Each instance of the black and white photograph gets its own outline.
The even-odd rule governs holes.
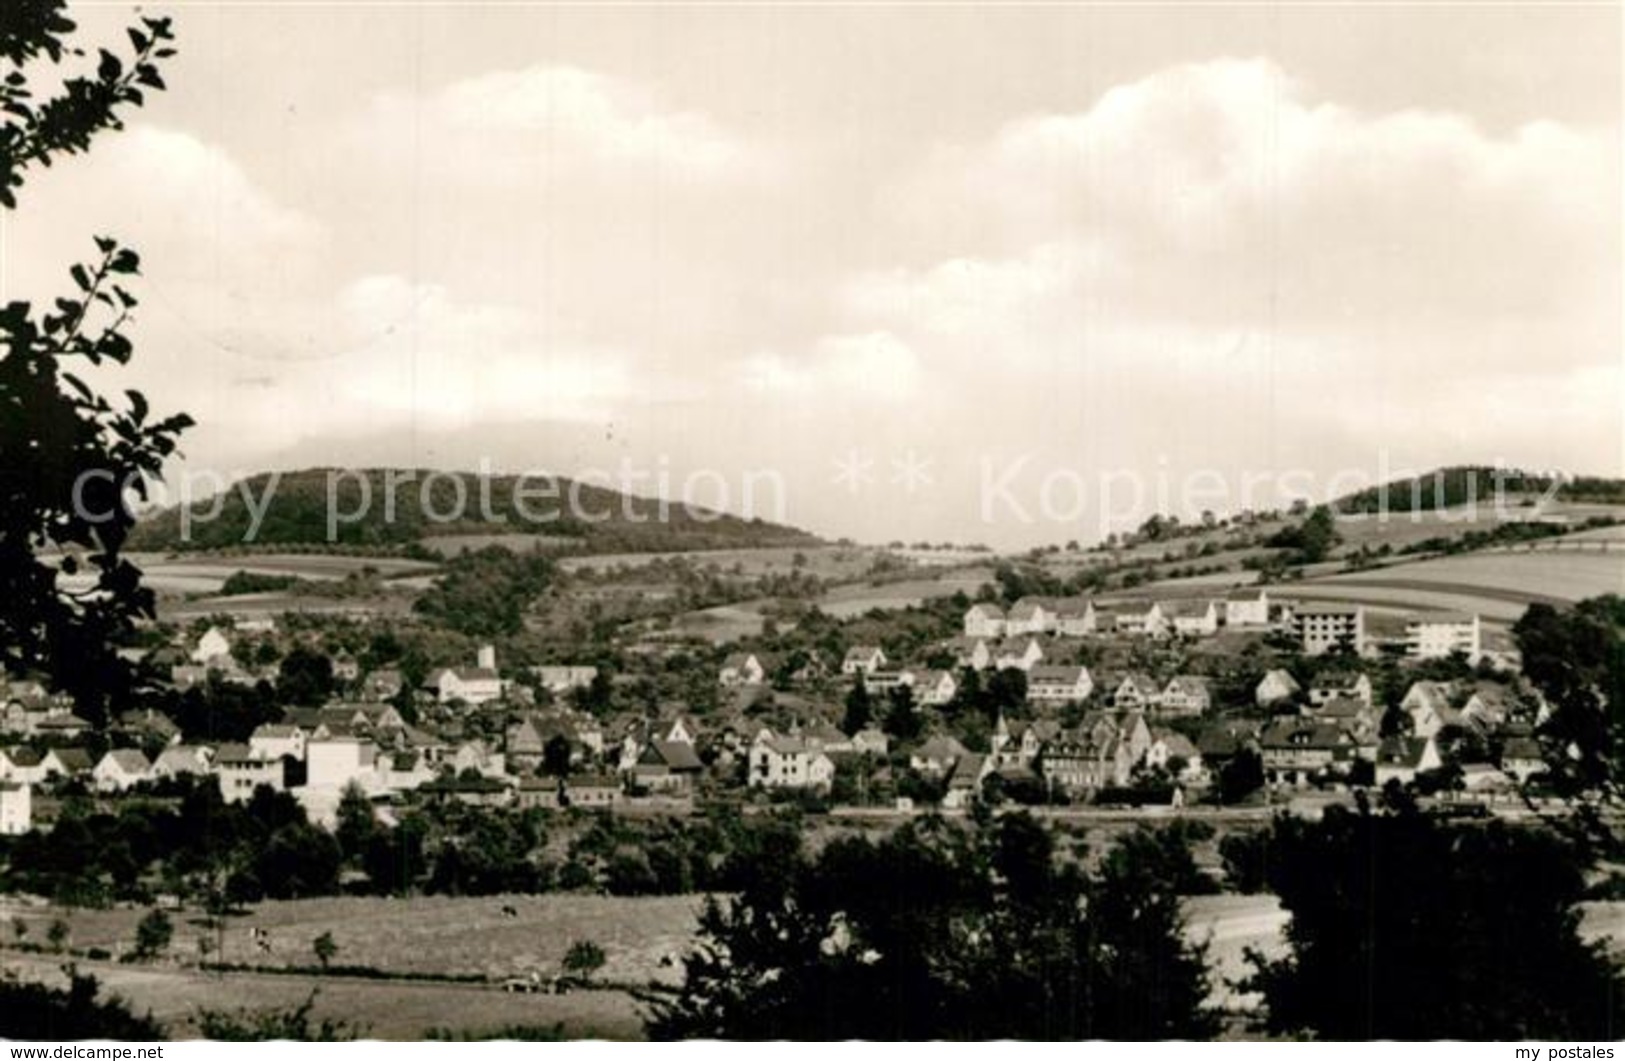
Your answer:
[[[1613,2],[908,2],[876,0],[0,0],[0,1047],[14,1060],[202,1061],[241,1041],[517,1054],[514,1043],[857,1041],[1090,1042],[1180,1059],[1229,1044],[1417,1043],[1463,1061],[1619,1061],[1625,1000],[1625,3]]]

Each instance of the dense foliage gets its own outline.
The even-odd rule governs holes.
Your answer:
[[[756,862],[734,899],[710,901],[701,919],[702,947],[685,961],[685,983],[673,996],[653,999],[649,1030],[655,1038],[793,1039],[1200,1038],[1213,1032],[1212,1016],[1200,1007],[1208,989],[1202,949],[1184,941],[1178,896],[1136,845],[1118,847],[1093,876],[1057,859],[1051,833],[1026,814],[1012,814],[965,829],[934,819],[910,823],[881,839],[843,838],[810,856],[794,835],[783,836],[773,856]]]
[[[536,552],[518,554],[495,545],[464,553],[449,561],[437,582],[420,596],[415,606],[420,614],[446,627],[471,636],[486,637],[515,634],[522,629],[526,608],[549,584],[553,576],[553,562]]]
[[[42,984],[21,982],[0,977],[0,1039],[41,1042],[86,1040],[159,1041],[171,1038],[150,1016],[136,1016],[122,999],[99,997],[100,986],[96,978],[69,968],[69,987],[59,991]]]
[[[1264,994],[1270,1029],[1282,1033],[1309,1032],[1326,1039],[1616,1040],[1625,1003],[1621,980],[1600,946],[1583,944],[1577,933],[1584,887],[1582,853],[1550,832],[1502,825],[1449,825],[1409,808],[1386,813],[1331,808],[1320,822],[1282,816],[1270,829],[1264,876],[1292,917],[1286,933],[1291,951],[1276,961],[1253,955],[1257,972],[1250,986]]]
[[[137,300],[124,285],[140,270],[138,256],[109,237],[96,238],[97,257],[70,270],[74,290],[41,313],[21,300],[0,306],[0,465],[6,473],[0,480],[0,665],[16,675],[39,671],[74,697],[81,715],[99,723],[136,686],[136,674],[114,651],[132,632],[135,619],[153,614],[153,597],[123,552],[134,518],[126,503],[126,491],[143,497],[191,420],[183,414],[153,421],[145,397],[129,390],[117,407],[86,383],[87,370],[128,363],[134,350],[124,331]],[[0,56],[8,72],[0,89],[0,205],[12,210],[26,170],[87,149],[96,133],[122,127],[121,113],[143,102],[143,88],[163,89],[157,63],[173,54],[168,19],[147,18],[127,31],[135,53],[127,60],[101,49],[90,73],[61,0],[13,0],[0,23]],[[82,576],[84,584],[72,585],[63,577]]]

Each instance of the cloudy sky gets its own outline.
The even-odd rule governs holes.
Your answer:
[[[218,472],[365,464],[615,473],[738,509],[752,480],[756,509],[830,535],[1017,543],[1085,538],[1152,508],[1219,509],[1459,460],[1625,474],[1621,277],[1620,14],[1616,5],[1581,7],[616,7],[333,4],[180,4],[172,7],[181,53],[165,72],[171,88],[81,160],[34,174],[0,235],[6,298],[51,294],[100,231],[136,244],[146,263],[136,362],[118,379],[201,421],[186,442],[187,468]],[[77,12],[93,35],[116,35],[126,10],[102,5]]]

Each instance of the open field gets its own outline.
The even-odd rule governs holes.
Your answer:
[[[421,897],[397,900],[344,897],[260,903],[248,915],[230,919],[219,958],[225,962],[284,967],[314,964],[312,941],[326,931],[338,945],[337,964],[371,967],[391,973],[473,975],[499,979],[530,972],[558,973],[565,950],[577,939],[590,939],[605,949],[607,961],[601,975],[607,980],[644,982],[673,974],[660,960],[683,950],[692,933],[699,900],[693,897],[625,898],[573,895],[546,895],[487,898]],[[33,938],[43,938],[50,919],[64,913],[70,923],[74,947],[103,947],[115,953],[133,943],[136,924],[146,911],[135,909],[24,911]],[[200,937],[208,934],[194,911],[175,915],[174,954],[194,959]],[[271,952],[259,953],[249,935],[253,928],[270,935]],[[514,907],[518,917],[503,916],[503,906]],[[16,912],[0,906],[6,921]]]
[[[1538,601],[1575,601],[1599,594],[1625,591],[1625,550],[1617,553],[1520,550],[1476,553],[1400,564],[1378,570],[1334,575],[1315,580],[1315,584],[1341,588],[1368,587],[1396,590],[1402,594],[1413,590],[1523,604]]]
[[[642,1019],[639,1003],[622,990],[573,991],[565,995],[510,993],[491,986],[233,972],[220,974],[173,966],[139,966],[81,961],[78,968],[99,978],[105,993],[125,998],[137,1013],[150,1013],[180,1039],[198,1037],[197,1019],[203,1010],[227,1011],[288,1010],[313,998],[313,1018],[345,1021],[369,1039],[417,1040],[438,1029],[468,1034],[514,1026],[560,1027],[564,1035],[577,1038],[641,1039]],[[24,977],[59,984],[65,982],[57,960],[49,956],[6,956],[6,964]]]
[[[324,899],[266,903],[230,923],[226,960],[267,965],[310,965],[310,941],[326,930],[340,946],[335,962],[403,972],[506,976],[534,969],[554,973],[570,941],[588,937],[604,947],[608,960],[601,979],[618,982],[677,981],[678,968],[661,960],[684,952],[692,942],[699,897],[506,896],[482,898]],[[204,1008],[233,1010],[297,1005],[317,989],[316,1013],[358,1023],[378,1038],[413,1038],[437,1027],[472,1031],[514,1023],[548,1025],[561,1021],[567,1034],[637,1038],[642,1032],[638,1004],[622,991],[575,991],[563,996],[510,994],[493,985],[247,973],[207,974],[194,967],[197,927],[179,915],[173,961],[140,966],[84,962],[113,991],[165,1021],[181,1022],[178,1034],[194,1032],[183,1024]],[[1222,895],[1195,897],[1186,902],[1189,938],[1208,943],[1214,983],[1213,1004],[1235,1012],[1253,1004],[1230,984],[1249,971],[1243,954],[1253,947],[1272,957],[1282,953],[1286,915],[1273,895]],[[0,917],[21,913],[36,939],[53,917],[67,917],[76,947],[100,946],[116,951],[129,947],[142,910],[74,911],[0,903]],[[1625,902],[1587,904],[1581,933],[1625,946]],[[4,953],[5,965],[30,978],[60,978],[59,961],[49,956]],[[271,933],[272,954],[251,954],[250,925]],[[519,917],[502,917],[503,905],[513,906]]]
[[[336,581],[371,568],[387,579],[428,574],[436,569],[432,564],[398,557],[272,553],[235,556],[214,554],[197,555],[153,553],[132,553],[129,558],[142,569],[145,584],[160,594],[212,594],[218,592],[227,578],[238,571],[269,576],[293,576],[312,581]]]
[[[681,560],[699,570],[713,569],[726,573],[737,571],[738,577],[756,578],[768,575],[785,575],[797,570],[831,581],[846,581],[860,577],[869,570],[882,551],[859,546],[808,546],[651,553],[622,553],[567,557],[559,560],[559,566],[566,571],[590,570],[605,571],[619,567],[632,568],[646,565],[656,560]],[[795,561],[799,555],[805,564],[798,569]]]
[[[875,608],[894,609],[916,606],[927,600],[951,595],[960,591],[973,596],[981,586],[993,578],[991,569],[979,567],[945,571],[938,576],[915,578],[876,585],[867,582],[837,587],[824,595],[817,603],[819,608],[828,614],[841,618],[861,615]]]

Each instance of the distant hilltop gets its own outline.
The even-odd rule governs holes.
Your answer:
[[[1511,497],[1554,500],[1574,503],[1625,504],[1625,479],[1590,476],[1576,476],[1485,466],[1464,465],[1447,467],[1352,493],[1332,501],[1331,508],[1342,513],[1408,512],[1450,508],[1470,503],[1492,503],[1499,493]]]
[[[423,469],[317,469],[261,474],[241,479],[214,496],[164,508],[141,518],[126,547],[146,552],[302,546],[366,549],[405,554],[455,547],[460,539],[505,539],[575,552],[653,552],[823,544],[820,538],[800,529],[757,518],[747,518],[673,498],[647,497],[557,476],[484,475]],[[764,488],[760,496],[742,498],[743,502],[775,507],[781,501]]]

